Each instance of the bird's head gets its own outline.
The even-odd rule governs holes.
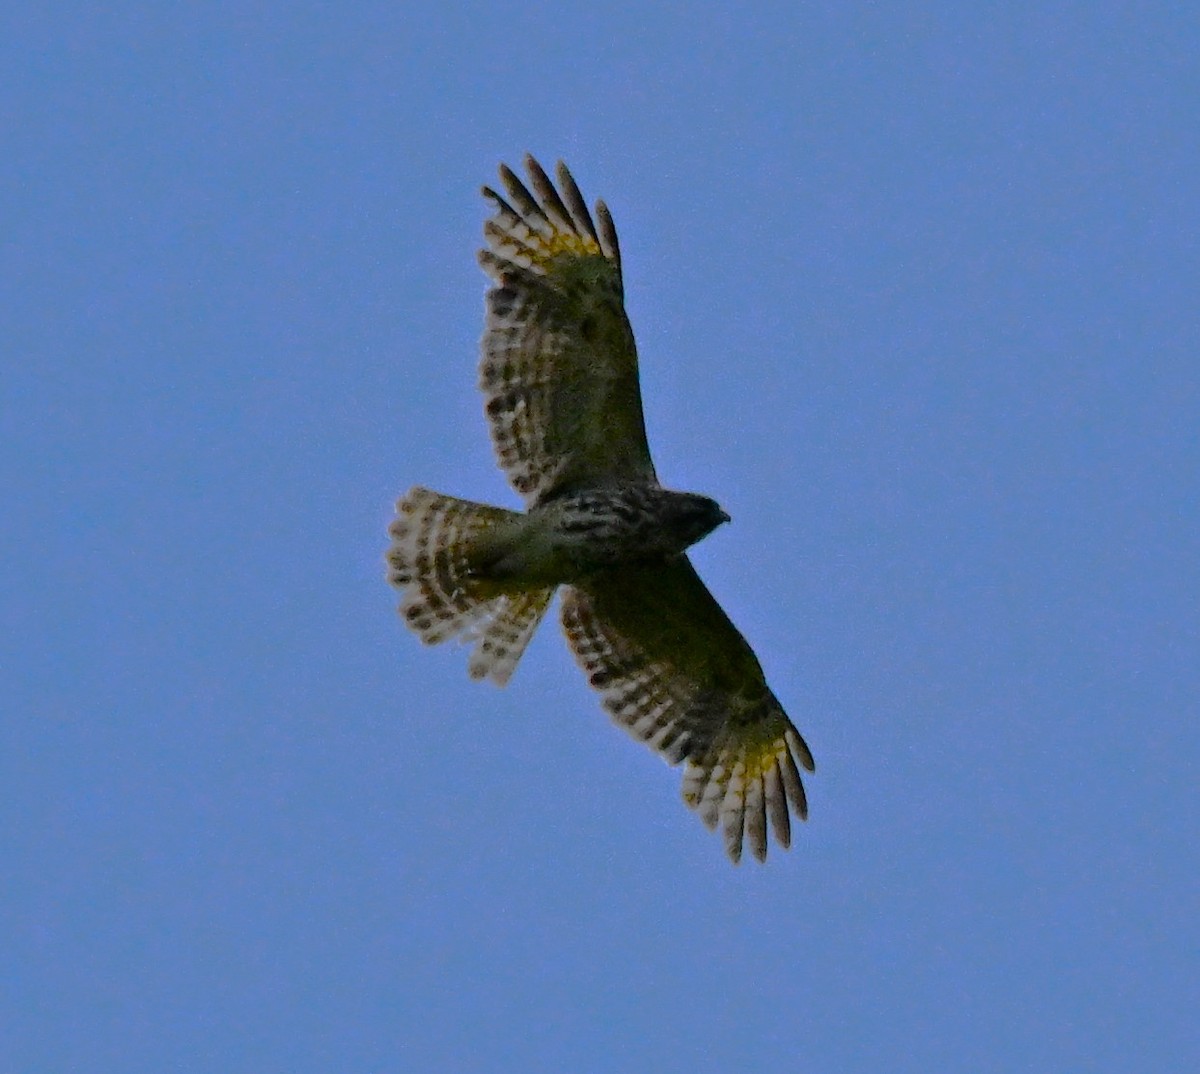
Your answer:
[[[669,502],[670,529],[687,547],[699,541],[720,525],[730,521],[729,515],[711,498],[693,493],[673,493]]]

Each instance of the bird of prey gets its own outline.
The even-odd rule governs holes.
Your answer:
[[[399,610],[407,625],[429,644],[457,638],[473,643],[469,675],[505,684],[557,590],[562,589],[561,619],[570,647],[613,720],[674,764],[685,763],[682,796],[710,828],[721,827],[728,855],[737,863],[745,842],[758,860],[766,859],[768,826],[783,848],[791,843],[791,814],[803,820],[808,808],[798,768],[814,771],[811,752],[768,686],[757,657],[698,576],[685,551],[729,518],[711,498],[660,486],[650,454],[642,414],[635,341],[624,309],[621,258],[612,218],[602,201],[590,212],[567,167],[557,164],[557,186],[531,156],[525,157],[528,185],[504,164],[499,170],[505,194],[482,188],[493,208],[478,261],[493,283],[488,292],[479,379],[498,463],[525,502],[525,512],[512,511],[415,487],[399,500],[387,555],[389,580],[403,595]]]

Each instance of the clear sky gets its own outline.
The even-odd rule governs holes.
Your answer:
[[[1198,484],[1200,152],[1200,22],[1185,4],[238,3],[25,5],[2,16],[0,192],[0,496],[0,698],[0,1070],[17,1072],[704,1072],[1157,1071],[1200,1069]],[[679,774],[610,725],[549,620],[506,689],[469,682],[463,649],[424,649],[397,619],[381,560],[394,498],[413,483],[515,507],[492,457],[475,382],[485,280],[473,260],[486,210],[477,188],[526,152],[569,162],[587,198],[605,197],[620,230],[651,443],[664,482],[713,495],[734,518],[694,551],[699,570],[759,653],[773,688],[814,748],[810,815],[790,851],[736,867],[679,798]]]

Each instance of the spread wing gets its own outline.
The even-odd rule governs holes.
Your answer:
[[[574,654],[614,720],[675,764],[687,760],[682,795],[710,828],[722,825],[727,853],[739,862],[745,838],[759,861],[766,859],[768,821],[780,846],[790,845],[790,812],[804,820],[808,808],[797,765],[813,771],[812,754],[767,685],[758,659],[683,555],[669,562],[623,567],[604,574],[587,587],[566,587],[562,611],[563,625]]]
[[[532,157],[524,158],[533,192],[506,166],[499,167],[507,199],[486,186],[482,193],[494,203],[495,213],[485,224],[486,247],[479,252],[480,264],[496,284],[487,294],[486,328],[482,341],[481,386],[498,460],[514,487],[532,504],[573,488],[602,486],[626,480],[655,481],[644,427],[634,338],[624,310],[620,257],[615,229],[604,202],[597,202],[594,221],[568,169],[560,162],[557,167],[558,189]]]

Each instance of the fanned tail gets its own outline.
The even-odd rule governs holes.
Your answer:
[[[487,565],[519,535],[524,516],[516,512],[452,497],[416,486],[397,503],[397,518],[388,530],[392,539],[387,555],[389,582],[404,594],[399,609],[408,626],[430,645],[456,637],[475,644],[467,669],[473,679],[489,678],[500,686],[507,682],[552,598],[553,588],[506,592],[487,578]]]

